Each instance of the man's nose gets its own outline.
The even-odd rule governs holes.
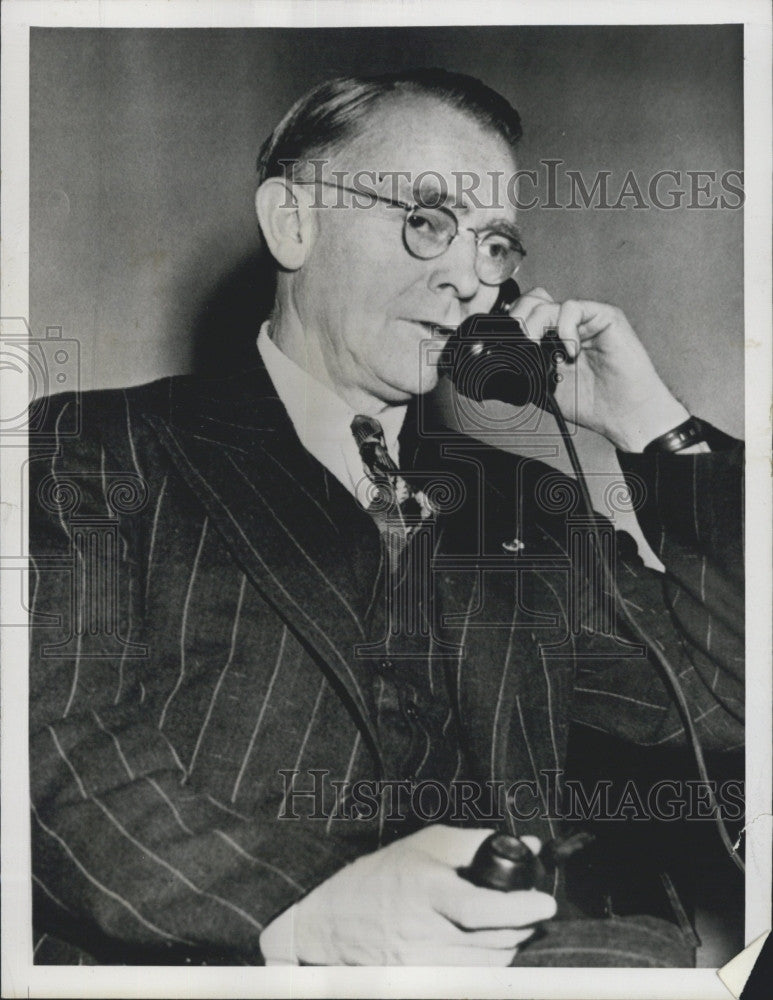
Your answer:
[[[458,298],[464,300],[472,299],[480,287],[480,280],[475,269],[477,254],[477,245],[474,233],[460,229],[444,253],[432,261],[433,267],[430,279],[430,286],[433,291],[439,291],[449,286]]]

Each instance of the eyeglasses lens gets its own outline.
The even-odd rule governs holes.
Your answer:
[[[457,225],[453,215],[437,209],[418,207],[407,213],[404,225],[404,241],[408,251],[420,258],[429,259],[439,256],[445,252],[457,234]],[[496,233],[491,233],[478,240],[476,270],[481,280],[491,284],[499,284],[515,273],[522,259],[522,253],[507,237]]]

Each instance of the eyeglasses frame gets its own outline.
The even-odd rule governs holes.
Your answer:
[[[403,222],[403,242],[408,253],[417,259],[429,260],[438,258],[446,252],[461,231],[470,231],[475,238],[476,248],[476,263],[478,258],[477,253],[481,240],[494,233],[494,230],[477,230],[471,227],[460,226],[458,217],[451,209],[444,205],[423,205],[417,202],[413,204],[379,195],[372,191],[358,190],[345,185],[316,178],[312,180],[293,180],[286,183],[302,186],[319,185],[373,199],[393,207],[401,209],[407,213]],[[407,219],[418,209],[439,211],[453,220],[455,230],[453,235],[439,252],[426,257],[416,253],[409,247],[405,236]],[[488,282],[481,278],[476,266],[476,273],[483,284],[497,286],[515,275],[519,269],[523,260],[526,255],[526,251],[518,240],[516,248],[521,258],[511,272],[503,277],[502,281]],[[506,236],[511,242],[515,242],[513,237]]]

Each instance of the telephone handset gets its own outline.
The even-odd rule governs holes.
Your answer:
[[[555,330],[548,330],[540,341],[529,340],[518,320],[509,316],[509,310],[520,296],[519,286],[512,278],[502,284],[491,313],[470,315],[449,337],[439,363],[440,370],[449,377],[461,394],[478,402],[493,399],[516,405],[535,404],[543,408],[550,408],[550,399],[562,377],[557,370],[557,361],[567,360],[567,354]]]

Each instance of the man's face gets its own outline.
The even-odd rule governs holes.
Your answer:
[[[291,297],[306,338],[317,338],[327,377],[346,399],[364,394],[381,402],[396,403],[434,388],[438,377],[436,368],[422,361],[421,343],[431,336],[433,325],[456,327],[468,314],[491,310],[499,289],[481,283],[475,271],[476,239],[465,227],[483,230],[495,223],[515,222],[513,206],[505,204],[506,182],[516,167],[510,149],[501,138],[481,128],[472,118],[434,100],[399,100],[382,104],[373,115],[367,131],[323,169],[325,178],[333,182],[332,169],[347,170],[341,182],[350,186],[357,169],[389,174],[377,188],[380,194],[413,204],[412,184],[423,172],[432,171],[421,189],[432,188],[435,173],[445,178],[449,203],[459,219],[459,234],[443,254],[429,260],[412,257],[403,243],[404,210],[379,203],[371,207],[352,207],[352,195],[317,186],[318,201],[333,207],[340,196],[347,207],[313,208],[315,234],[307,259],[293,278]],[[466,194],[457,202],[460,172],[465,178],[480,177],[480,184],[474,193],[480,207]],[[396,170],[408,175],[394,180]],[[499,183],[492,179],[499,170]]]

